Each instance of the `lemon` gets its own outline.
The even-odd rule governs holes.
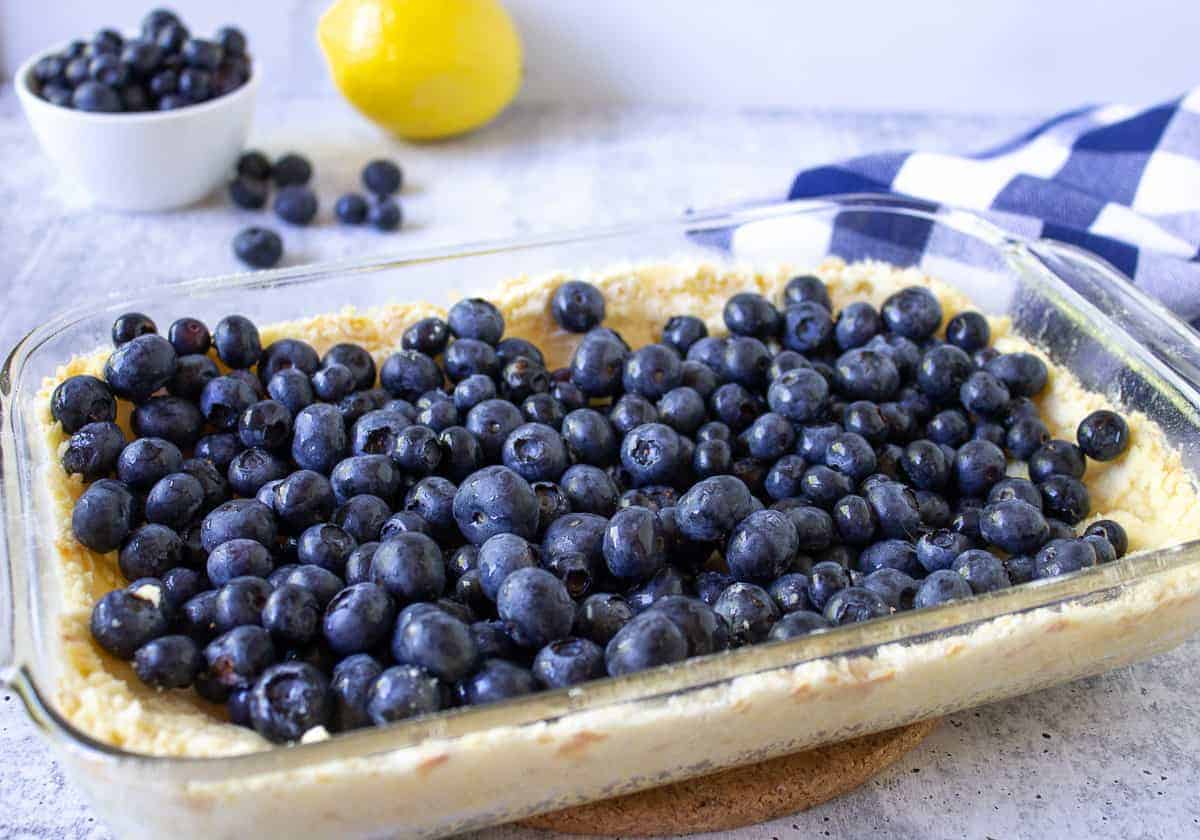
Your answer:
[[[364,116],[391,132],[409,139],[438,139],[471,130],[489,122],[507,106],[520,87],[522,48],[511,18],[498,0],[339,0],[324,13],[318,25],[318,38],[338,89]]]

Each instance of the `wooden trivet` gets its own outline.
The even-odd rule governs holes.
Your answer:
[[[934,719],[848,741],[627,795],[522,820],[524,826],[572,834],[639,836],[668,836],[732,829],[763,822],[819,805],[857,787],[917,746],[939,722]]]

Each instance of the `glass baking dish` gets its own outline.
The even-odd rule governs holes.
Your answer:
[[[850,259],[875,258],[917,267],[961,290],[986,313],[1011,315],[1017,330],[1085,384],[1121,406],[1145,412],[1195,474],[1200,443],[1200,337],[1102,262],[1056,243],[1015,239],[973,215],[860,195],[688,216],[664,223],[432,251],[370,262],[347,262],[170,284],[137,299],[109,300],[77,309],[35,329],[10,354],[1,373],[4,564],[0,663],[2,674],[50,741],[69,776],[85,788],[103,816],[121,836],[242,836],[250,825],[260,837],[432,836],[472,829],[878,731],[1093,674],[1169,649],[1200,628],[1200,542],[1133,555],[1115,563],[957,603],[799,639],[736,650],[626,677],[243,756],[213,759],[148,757],[99,742],[74,728],[55,708],[55,581],[36,479],[35,396],[44,378],[70,357],[105,345],[114,314],[132,309],[152,312],[161,323],[188,313],[212,321],[234,310],[268,323],[340,308],[407,300],[441,302],[466,291],[486,290],[504,277],[676,258],[813,266],[831,253]]]

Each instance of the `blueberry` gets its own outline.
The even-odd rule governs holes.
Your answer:
[[[304,185],[308,183],[312,175],[312,167],[308,160],[296,153],[288,153],[276,160],[272,166],[271,173],[276,185],[281,188],[289,186]]]
[[[1003,382],[1014,396],[1034,397],[1043,390],[1048,378],[1048,369],[1041,359],[1031,353],[1012,353],[999,356],[987,363],[985,369]]]
[[[311,525],[300,534],[297,546],[297,561],[302,564],[319,566],[340,575],[344,570],[347,559],[352,551],[358,546],[355,539],[343,529],[331,524],[324,523]]]
[[[462,339],[466,338],[479,340],[494,346],[500,341],[504,330],[504,317],[492,303],[480,298],[462,299],[452,306],[447,315],[447,322],[451,332],[457,338]]]
[[[512,433],[524,423],[519,408],[504,399],[489,399],[478,404],[468,412],[465,426],[478,440],[485,458],[490,461],[500,460],[505,442]]]
[[[721,372],[727,380],[754,391],[760,390],[766,383],[766,375],[772,359],[772,354],[759,339],[748,336],[733,336],[726,340],[722,360]]]
[[[513,534],[502,533],[493,536],[481,545],[478,556],[478,566],[483,593],[489,599],[495,602],[501,585],[508,576],[519,569],[537,567],[537,556],[534,548],[525,540]]]
[[[294,339],[280,339],[265,347],[257,368],[261,383],[269,383],[273,376],[283,370],[295,368],[309,377],[320,368],[320,360],[314,348],[305,342]]]
[[[935,443],[954,447],[960,446],[970,440],[970,423],[961,411],[950,409],[939,412],[927,424],[926,432],[927,438]]]
[[[692,486],[679,500],[676,510],[680,532],[687,538],[699,542],[713,542],[723,540],[732,532],[735,526],[753,511],[753,499],[744,482],[732,476],[721,475],[705,479]]]
[[[457,383],[453,392],[454,403],[457,409],[464,414],[480,403],[498,397],[498,392],[495,381],[489,376],[482,374],[474,374]]]
[[[324,367],[312,376],[312,387],[318,399],[325,402],[336,403],[351,394],[355,388],[354,374],[345,365],[334,363]]]
[[[608,643],[605,652],[606,669],[610,675],[617,676],[681,660],[687,656],[687,641],[679,627],[665,615],[648,612],[625,624]]]
[[[1077,430],[1077,438],[1080,449],[1089,457],[1099,461],[1110,461],[1120,456],[1129,447],[1129,428],[1125,420],[1117,413],[1107,410],[1098,410],[1090,414],[1081,421]]]
[[[479,705],[508,699],[532,693],[537,690],[537,684],[532,674],[527,670],[505,660],[492,658],[484,660],[477,671],[457,685],[459,700],[465,705]]]
[[[609,421],[618,434],[622,436],[633,430],[637,426],[658,421],[658,412],[654,403],[639,394],[633,393],[628,393],[619,398],[613,405],[608,414]]]
[[[344,420],[334,406],[316,403],[303,409],[296,415],[293,425],[292,457],[301,468],[327,473],[347,454],[348,443]]]
[[[263,449],[255,448],[241,450],[231,461],[227,473],[230,487],[239,495],[246,497],[256,496],[259,490],[269,482],[282,479],[288,474],[288,463],[276,454]]]
[[[979,594],[998,590],[1012,585],[1004,565],[995,555],[983,550],[973,549],[962,553],[952,564],[952,570],[962,576],[968,583],[973,593]]]
[[[419,514],[436,530],[440,532],[454,527],[455,523],[453,516],[453,500],[457,490],[456,486],[447,479],[435,476],[421,479],[410,489],[405,498],[405,507],[407,511]]]
[[[449,345],[445,352],[444,363],[446,374],[452,381],[456,382],[475,374],[482,374],[493,377],[498,375],[500,371],[499,359],[492,345],[476,339],[458,339]]]
[[[787,514],[773,510],[761,510],[749,514],[734,530],[725,548],[725,557],[732,575],[736,580],[763,583],[768,583],[783,574],[790,567],[798,552],[798,539],[795,528]]]
[[[400,603],[435,599],[443,593],[445,586],[445,571],[440,551],[436,543],[428,536],[418,532],[411,531],[398,534],[382,543],[373,556],[371,566],[371,579]]]
[[[665,541],[654,513],[643,507],[630,507],[619,511],[612,517],[604,531],[603,552],[605,562],[610,572],[619,579],[642,580],[649,578],[663,567],[665,560]]]
[[[922,535],[916,545],[916,558],[927,573],[949,568],[957,556],[974,547],[974,542],[969,536],[947,529],[939,529]]]
[[[233,239],[232,248],[236,257],[251,268],[264,269],[273,267],[278,263],[283,253],[282,240],[276,232],[267,228],[252,226],[241,230]]]
[[[697,478],[702,479],[717,475],[728,474],[731,470],[733,460],[731,447],[727,442],[720,440],[707,440],[697,445],[693,454],[692,467]]]
[[[700,599],[677,595],[668,595],[657,600],[648,612],[665,616],[673,622],[683,634],[687,643],[687,656],[707,655],[727,648],[729,643],[728,630],[723,619],[710,606]]]
[[[840,538],[847,544],[861,546],[870,544],[874,539],[878,525],[876,513],[869,503],[861,496],[849,494],[838,500],[832,508],[832,517]]]
[[[575,350],[570,363],[571,381],[588,397],[612,396],[620,392],[628,351],[620,342],[601,334],[589,333]]]
[[[861,586],[873,592],[881,598],[892,612],[912,609],[919,582],[903,571],[884,567],[864,576]]]
[[[213,608],[213,621],[218,632],[224,632],[239,626],[256,626],[260,624],[262,610],[274,586],[261,577],[247,575],[235,577],[229,580],[218,589]]]
[[[978,312],[970,311],[965,311],[956,315],[949,320],[946,330],[946,340],[950,343],[969,353],[985,348],[990,342],[990,326],[986,318]]]
[[[62,424],[64,433],[73,434],[88,424],[116,420],[116,402],[108,386],[101,379],[88,375],[76,375],[66,379],[55,388],[51,396],[50,405],[52,418]]]
[[[976,496],[986,495],[990,488],[1004,477],[1007,464],[1003,451],[993,443],[981,440],[971,440],[961,446],[957,451],[954,461],[954,472],[959,491],[965,495]]]
[[[268,581],[277,587],[292,585],[297,586],[313,595],[321,607],[325,608],[334,597],[344,588],[343,581],[340,577],[327,569],[311,565],[301,565],[289,567],[280,567],[271,574]]]
[[[861,622],[890,615],[891,609],[882,597],[871,589],[861,586],[851,586],[838,591],[826,603],[823,613],[824,617],[834,626]]]
[[[400,191],[402,184],[402,170],[390,160],[378,159],[370,162],[365,166],[362,172],[362,181],[367,190],[378,196],[387,196]]]
[[[1118,522],[1107,520],[1098,520],[1087,527],[1085,531],[1085,536],[1100,536],[1105,538],[1113,548],[1117,558],[1123,557],[1128,550],[1128,538],[1125,530]]]
[[[263,208],[266,204],[269,194],[269,188],[266,182],[242,176],[240,176],[229,182],[228,193],[233,204],[240,208],[254,210]]]
[[[148,493],[145,503],[145,516],[147,521],[164,525],[174,529],[181,530],[193,521],[204,505],[205,497],[204,487],[196,477],[184,472],[169,473],[156,482]]]
[[[329,481],[321,474],[311,470],[299,470],[290,474],[275,487],[273,508],[282,523],[294,531],[299,531],[329,519],[335,507],[335,496]]]
[[[420,604],[408,607],[399,614],[391,642],[391,652],[396,661],[403,665],[416,666],[444,681],[453,682],[466,677],[475,666],[478,655],[478,649],[467,625],[441,610]]]
[[[942,308],[935,295],[924,287],[911,286],[894,293],[885,300],[881,309],[883,320],[890,331],[914,340],[921,340],[932,336],[942,321]]]
[[[599,645],[606,645],[620,629],[633,618],[634,612],[622,596],[609,593],[598,593],[589,596],[580,604],[576,616],[573,631],[576,635],[589,639]]]
[[[688,349],[686,355],[686,360],[700,363],[711,369],[717,374],[723,374],[724,364],[724,355],[726,340],[721,338],[706,336],[695,341]]]
[[[177,96],[178,86],[178,72],[174,69],[161,69],[150,77],[148,81],[148,87],[152,96],[158,97],[160,101],[159,105],[160,109],[169,110],[169,107],[164,108],[162,101],[167,100],[169,106],[180,107],[188,103]],[[178,101],[179,105],[174,104]]]
[[[684,315],[679,315],[670,317],[662,330],[661,343],[671,347],[681,354],[686,354],[691,346],[708,335],[707,327],[703,320],[694,316]]]
[[[795,432],[791,423],[781,415],[773,412],[768,412],[759,416],[741,436],[749,453],[753,458],[766,462],[772,462],[791,451],[795,441]]]
[[[829,344],[835,329],[830,310],[825,306],[809,300],[787,305],[783,315],[782,334],[783,345],[793,351],[801,353],[811,353]]]
[[[371,494],[361,494],[351,497],[335,509],[330,521],[345,531],[359,543],[378,541],[383,525],[391,514],[391,509],[385,500]]]
[[[1089,492],[1080,480],[1064,475],[1052,475],[1040,484],[1044,512],[1050,516],[1072,525],[1077,523],[1087,516],[1091,509]]]
[[[797,573],[789,573],[778,577],[768,586],[768,592],[781,612],[785,614],[792,612],[811,609],[811,603],[808,596],[809,582],[808,578],[805,574]]]
[[[215,686],[226,691],[249,686],[275,661],[275,652],[269,633],[260,626],[238,626],[219,636],[205,647],[203,652],[207,667],[207,676]]]
[[[1035,579],[1041,579],[1070,573],[1096,564],[1096,554],[1092,545],[1082,539],[1053,539],[1042,548],[1035,557]]]
[[[1008,576],[1011,583],[1015,585],[1026,583],[1034,579],[1036,572],[1036,563],[1034,557],[1027,555],[1012,555],[1002,561],[1005,572]]]
[[[250,693],[248,703],[250,721],[255,731],[268,740],[277,743],[296,742],[311,729],[324,726],[330,722],[334,707],[328,679],[316,667],[304,662],[285,662],[267,667],[256,681]]]
[[[189,38],[189,32],[178,19],[165,20],[146,34],[153,34],[154,40],[163,52],[169,58],[171,54],[179,52],[183,44]]]
[[[780,315],[774,306],[759,294],[744,292],[731,296],[724,306],[723,317],[726,326],[734,335],[752,336],[756,338],[763,339],[776,335],[780,328]]]
[[[832,310],[831,300],[825,284],[816,275],[799,275],[790,279],[783,290],[783,300],[785,304],[792,305],[807,302],[812,302],[820,305],[828,310]]]
[[[970,585],[963,576],[950,569],[942,569],[933,572],[921,583],[914,600],[914,608],[919,609],[936,606],[956,600],[968,599],[973,594]]]
[[[348,731],[370,725],[371,720],[367,712],[367,703],[370,687],[384,670],[377,660],[368,654],[355,654],[342,660],[334,667],[330,687],[331,698],[333,705],[331,720],[336,731]]]
[[[1010,397],[1007,387],[993,375],[985,371],[976,371],[969,376],[960,387],[960,399],[964,407],[975,414],[987,417],[997,416],[1008,404]]]
[[[236,499],[224,503],[206,515],[201,525],[201,538],[205,551],[212,552],[218,545],[233,539],[245,538],[254,540],[265,546],[273,545],[276,538],[276,528],[271,509],[256,500],[248,499]]]
[[[360,583],[345,588],[328,603],[323,620],[323,634],[326,641],[336,654],[346,655],[368,651],[385,639],[392,628],[395,610],[392,600],[384,589],[375,583]]]
[[[521,404],[521,411],[524,418],[530,422],[542,423],[556,430],[560,429],[566,411],[561,401],[548,393],[531,394]]]
[[[1022,460],[1029,460],[1037,450],[1050,441],[1051,437],[1047,426],[1036,416],[1018,417],[1006,431],[1005,446],[1013,457]]]
[[[401,432],[411,425],[410,420],[400,413],[386,409],[376,409],[365,414],[355,421],[351,431],[351,448],[355,455],[382,455],[389,456],[394,450]]]
[[[380,198],[368,208],[367,220],[370,225],[378,230],[388,232],[399,229],[403,222],[403,213],[400,204],[391,198]]]
[[[674,388],[679,386],[681,378],[681,361],[677,352],[668,346],[659,344],[649,344],[636,351],[624,361],[623,384],[626,392],[639,394],[649,400],[657,400]]]
[[[672,428],[660,423],[651,423],[639,426],[627,434],[621,444],[621,463],[628,472],[636,486],[660,484],[673,484],[679,476],[680,469],[685,463],[682,458],[680,437]]]
[[[307,225],[316,215],[318,208],[318,202],[316,194],[308,187],[296,185],[281,188],[278,192],[274,201],[274,209],[277,215],[284,221],[294,225]]]
[[[523,568],[509,574],[500,586],[496,598],[498,612],[514,641],[523,647],[538,648],[569,634],[574,619],[575,607],[563,583],[550,573],[539,568]]]
[[[1029,480],[1016,477],[1009,477],[1001,480],[990,489],[987,496],[987,504],[994,504],[1001,501],[1016,499],[1032,505],[1040,511],[1043,505],[1040,490]]]
[[[846,350],[863,346],[881,330],[882,322],[876,309],[867,302],[855,302],[849,304],[839,313],[834,326],[834,337],[839,349]]]
[[[452,481],[461,481],[478,469],[483,464],[483,452],[475,436],[462,426],[452,426],[443,430],[438,436],[438,441],[442,451],[442,470]]]
[[[112,474],[116,470],[118,459],[126,444],[124,436],[119,426],[111,422],[92,422],[83,426],[72,435],[61,457],[62,465],[67,474],[79,474],[86,483]]]
[[[105,362],[104,375],[110,389],[115,395],[137,402],[143,401],[168,383],[175,373],[177,360],[175,351],[167,340],[156,334],[144,334],[119,345]]]
[[[334,214],[340,223],[352,225],[359,225],[365,222],[368,212],[368,203],[359,193],[347,193],[338,198],[334,206]]]
[[[203,666],[203,660],[199,648],[191,638],[181,635],[167,635],[149,641],[135,652],[133,659],[133,668],[138,677],[146,684],[161,689],[185,688],[191,685]]]
[[[728,624],[731,644],[736,647],[763,641],[780,615],[779,609],[765,589],[751,583],[737,582],[728,587],[720,596],[713,608]]]
[[[179,96],[185,103],[198,103],[210,99],[214,94],[213,75],[210,71],[198,68],[189,67],[179,72],[178,89]]]
[[[835,384],[840,392],[850,398],[880,402],[888,400],[895,394],[900,384],[900,374],[893,360],[882,353],[862,348],[857,348],[845,352],[838,357],[834,370]]]
[[[936,401],[945,401],[960,393],[964,384],[973,371],[973,365],[967,353],[959,348],[948,344],[933,346],[923,354],[917,372],[917,384],[921,391]]]
[[[279,643],[297,645],[306,644],[314,640],[320,632],[322,620],[321,605],[313,593],[295,584],[281,584],[269,595],[261,613],[262,624]]]
[[[602,292],[595,286],[584,281],[572,280],[564,283],[555,290],[551,300],[551,311],[555,321],[566,331],[576,333],[585,333],[597,326],[605,319],[605,302]]]

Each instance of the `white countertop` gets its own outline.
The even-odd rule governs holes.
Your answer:
[[[0,351],[6,352],[33,324],[66,305],[116,291],[131,293],[160,281],[239,270],[228,245],[236,230],[261,220],[281,230],[288,264],[573,227],[672,216],[683,210],[783,195],[797,167],[884,149],[918,147],[928,150],[973,148],[1000,140],[1031,122],[1021,118],[802,111],[530,107],[516,109],[482,132],[454,142],[404,147],[388,141],[334,100],[279,100],[261,107],[252,142],[275,154],[294,149],[313,158],[322,205],[318,227],[289,230],[268,215],[234,210],[221,195],[198,207],[169,214],[129,216],[87,209],[41,158],[7,85],[0,88]],[[1200,700],[1200,639],[1168,654],[1106,675],[949,717],[920,748],[860,789],[820,808],[721,837],[899,837],[903,838],[1061,836],[1172,838],[1200,833]],[[0,706],[0,837],[97,838],[110,836],[53,762],[15,696],[4,694]],[[332,203],[340,192],[355,187],[360,164],[377,155],[391,155],[405,167],[405,229],[392,235],[340,228],[330,221]],[[508,840],[545,835],[502,827],[479,835],[488,840]]]

